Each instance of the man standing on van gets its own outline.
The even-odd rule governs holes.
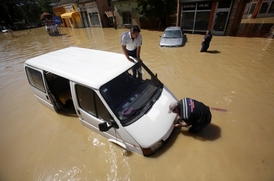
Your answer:
[[[140,63],[142,62],[140,58],[141,47],[142,43],[142,36],[140,33],[140,29],[137,25],[133,25],[130,30],[129,32],[124,32],[121,37],[121,40],[122,50],[124,54],[128,60],[134,62],[134,60],[128,56],[131,56],[135,58],[137,58],[140,60],[139,64]],[[139,66],[135,66],[132,70],[133,72],[133,76],[136,77],[136,73],[138,72],[138,77],[141,77],[141,70],[140,64]]]
[[[173,112],[173,113],[177,114],[176,120],[175,127],[185,127],[192,126],[187,130],[192,133],[197,133],[204,129],[211,121],[211,115],[210,108],[202,103],[193,99],[189,98],[183,98],[178,102],[174,102],[169,105],[169,113]]]

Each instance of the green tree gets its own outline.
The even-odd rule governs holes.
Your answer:
[[[2,21],[6,21],[8,22],[12,21],[13,11],[13,4],[15,4],[13,0],[1,0],[0,3],[0,19],[2,24]]]
[[[47,12],[52,13],[52,6],[54,6],[54,3],[59,2],[56,0],[0,0],[0,22],[2,26],[4,25],[10,27],[12,26],[13,28],[17,29],[15,22],[30,23],[32,23],[40,21],[40,17],[43,12]]]
[[[42,12],[46,12],[53,13],[52,11],[52,7],[56,4],[55,3],[59,2],[56,0],[37,0],[37,1]]]
[[[140,15],[140,19],[141,21],[150,22],[160,22],[166,26],[167,26],[173,23],[173,19],[171,18],[176,14],[177,8],[177,0],[137,0],[138,4],[138,10]]]

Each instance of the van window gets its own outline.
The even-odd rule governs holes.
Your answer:
[[[106,121],[110,121],[111,117],[108,111],[104,105],[101,100],[96,93],[96,92],[91,89],[81,85],[76,84],[76,91],[79,107],[80,105],[80,108],[92,115],[100,119],[102,119]]]
[[[31,85],[36,88],[44,92],[45,92],[45,89],[42,76],[42,73],[36,70],[32,69],[28,67],[26,67],[26,72],[28,80],[30,84]]]

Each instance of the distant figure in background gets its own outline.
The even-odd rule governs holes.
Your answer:
[[[204,37],[201,46],[202,44],[202,47],[200,51],[201,52],[206,52],[210,45],[210,44],[212,37],[211,32],[212,31],[208,30],[207,29],[206,34]]]
[[[172,113],[170,112],[177,114],[176,121],[174,124],[174,127],[187,127],[192,126],[187,130],[192,133],[197,133],[204,129],[211,121],[211,115],[210,108],[202,103],[196,100],[189,98],[184,98],[180,100],[181,101],[171,103],[169,106],[169,111],[167,112]]]

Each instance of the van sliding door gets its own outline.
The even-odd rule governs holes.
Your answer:
[[[36,69],[35,68],[26,66],[25,69],[26,74],[28,79],[28,81],[31,86],[32,91],[34,92],[35,96],[38,100],[40,102],[48,107],[53,110],[54,110],[54,108],[51,100],[47,90],[47,86],[46,86],[44,77],[43,72],[42,70]]]

